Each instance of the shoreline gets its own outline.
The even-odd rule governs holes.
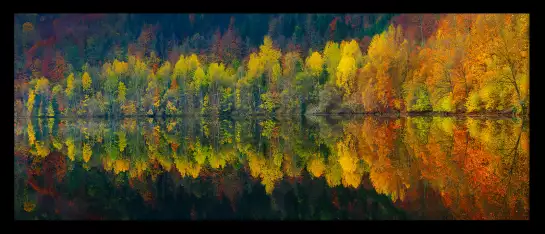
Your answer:
[[[85,115],[77,116],[14,116],[14,119],[27,119],[31,118],[40,119],[74,119],[78,118],[93,119],[113,119],[136,118],[213,118],[230,118],[237,119],[251,117],[253,118],[258,117],[271,117],[276,118],[295,117],[299,117],[303,116],[308,117],[320,116],[327,117],[346,117],[363,116],[386,117],[396,118],[417,117],[455,117],[460,118],[469,117],[504,118],[529,118],[529,114],[525,115],[515,115],[511,113],[497,113],[492,112],[484,113],[456,113],[434,112],[387,112],[383,113],[375,112],[364,112],[360,113],[317,113],[298,115],[300,114],[280,115],[270,115],[261,113],[244,115],[197,115],[165,115],[161,116],[151,115],[135,115],[113,116],[100,115],[92,116]]]

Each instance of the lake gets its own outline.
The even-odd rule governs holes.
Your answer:
[[[252,118],[240,120],[213,118],[186,118],[64,119],[44,118],[16,119],[14,125],[14,219],[93,220],[191,220],[214,219],[243,220],[374,220],[465,219],[473,220],[506,219],[529,219],[529,120],[506,118],[450,117],[426,116],[394,118],[367,116],[338,117],[310,116],[303,118],[281,119]]]

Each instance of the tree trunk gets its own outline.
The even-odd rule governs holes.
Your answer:
[[[421,41],[421,45],[423,48],[424,44],[423,28],[423,18],[421,14],[419,17],[420,25]]]
[[[259,110],[257,110],[261,101],[261,84],[258,84],[258,94],[256,106],[254,106],[255,108],[256,113]]]

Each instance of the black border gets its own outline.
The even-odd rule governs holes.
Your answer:
[[[358,1],[308,1],[304,2],[290,1],[285,3],[277,1],[179,1],[171,2],[125,1],[110,1],[106,2],[96,1],[44,1],[40,2],[24,1],[13,2],[15,7],[11,14],[26,12],[105,12],[109,13],[122,12],[144,13],[145,12],[163,13],[185,12],[210,13],[229,12],[252,13],[303,13],[364,12],[419,13],[423,12],[466,13],[504,13],[525,12],[530,13],[530,57],[530,71],[531,77],[530,94],[531,104],[530,119],[536,120],[533,124],[534,130],[530,129],[530,173],[531,177],[530,182],[530,221],[461,221],[452,223],[448,221],[421,221],[405,222],[392,225],[382,221],[361,223],[354,221],[304,222],[289,221],[285,222],[267,221],[242,222],[238,221],[211,221],[175,222],[169,221],[158,223],[145,221],[129,222],[108,221],[91,223],[87,221],[77,221],[58,223],[59,221],[14,221],[16,232],[42,232],[48,229],[55,232],[62,231],[73,232],[107,230],[117,231],[117,225],[121,226],[120,231],[155,231],[159,228],[172,228],[173,232],[203,231],[217,228],[221,231],[272,231],[274,227],[281,231],[296,231],[283,225],[306,225],[301,229],[310,232],[312,227],[317,231],[335,231],[347,228],[360,232],[369,231],[370,226],[376,225],[379,231],[392,228],[407,231],[410,227],[424,226],[416,230],[428,230],[442,233],[448,225],[449,230],[472,231],[481,229],[486,231],[498,230],[524,232],[538,219],[540,210],[533,211],[540,201],[538,193],[538,173],[542,164],[538,162],[542,156],[540,152],[538,125],[541,125],[539,94],[542,82],[540,57],[543,53],[539,52],[543,41],[540,35],[544,27],[540,26],[537,4],[528,4],[523,1],[438,1]],[[13,126],[10,121],[14,115],[1,115],[2,123],[9,126],[2,133],[6,135],[7,141],[3,141],[10,152],[14,150]],[[9,75],[3,79],[6,91],[2,93],[6,111],[11,109],[14,100],[12,91],[13,81]],[[14,17],[9,14],[3,14],[3,21],[7,30],[11,30]],[[4,51],[6,67],[11,66],[12,55]],[[14,217],[10,206],[5,205],[7,221]],[[7,174],[5,178],[10,178],[11,163],[6,163],[8,168],[1,171]],[[1,37],[8,42],[3,44],[9,46],[11,38]],[[7,198],[9,204],[12,198]]]

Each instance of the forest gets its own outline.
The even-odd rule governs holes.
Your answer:
[[[262,115],[269,116],[360,113],[391,114],[420,113],[529,115],[529,14],[232,14],[16,14],[14,28],[14,113],[15,117],[104,116],[233,116]]]

